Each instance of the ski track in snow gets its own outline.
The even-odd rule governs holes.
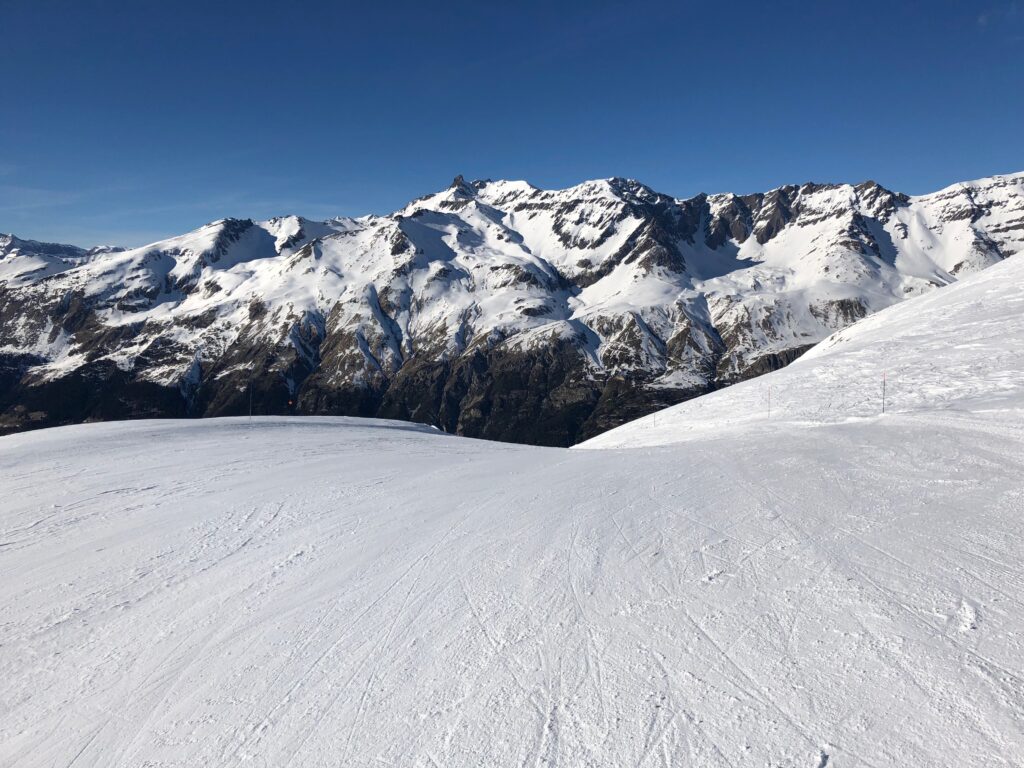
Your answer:
[[[0,764],[7,766],[307,766],[312,765],[745,766],[1019,765],[1024,746],[1024,573],[1024,428],[1001,420],[953,413],[715,436],[674,446],[616,451],[566,451],[470,441],[407,425],[343,419],[268,419],[87,425],[0,439],[0,478],[6,499],[0,521]]]

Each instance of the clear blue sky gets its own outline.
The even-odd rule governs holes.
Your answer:
[[[391,211],[413,197],[441,188],[460,172],[468,178],[524,178],[540,186],[565,186],[590,178],[628,175],[677,197],[716,191],[753,192],[792,182],[875,180],[908,193],[927,192],[958,180],[1024,169],[1024,2],[940,0],[761,2],[408,2],[200,2],[0,0],[0,230],[38,239],[136,245],[225,216],[264,217],[292,212],[317,217]]]

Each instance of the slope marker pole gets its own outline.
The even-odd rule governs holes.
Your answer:
[[[883,369],[882,386],[882,414],[886,413],[885,412],[886,390],[886,376],[887,372]]]

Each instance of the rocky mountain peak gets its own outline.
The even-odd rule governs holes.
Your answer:
[[[459,173],[453,180],[448,189],[459,195],[471,197],[475,194],[477,181],[473,184],[467,183],[463,176]]]

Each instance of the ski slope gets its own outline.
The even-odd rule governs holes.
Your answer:
[[[1024,758],[1024,413],[1021,365],[1020,271],[1014,259],[958,284],[875,315],[792,367],[608,434],[614,450],[563,450],[474,441],[399,422],[327,418],[129,422],[68,427],[0,437],[0,765],[7,766],[698,766],[1019,766]],[[943,383],[909,392],[910,355],[942,348]],[[881,366],[895,373],[891,412],[878,416],[870,394],[837,396],[874,382]],[[752,404],[769,381],[779,399],[771,419],[735,415],[736,403]],[[962,368],[974,389],[948,389]]]

